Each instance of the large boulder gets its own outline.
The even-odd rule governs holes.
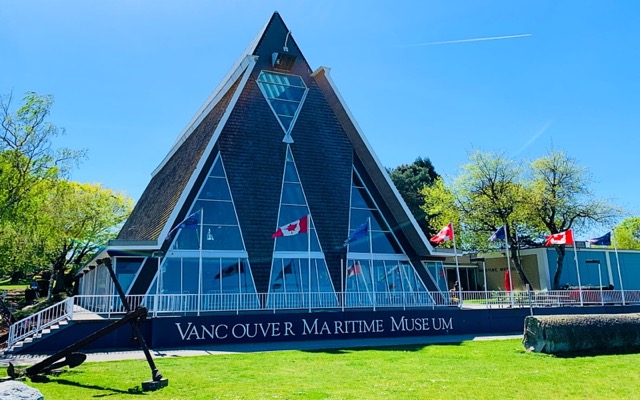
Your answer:
[[[0,382],[0,399],[7,400],[43,400],[44,398],[41,392],[36,389],[29,386],[23,383],[18,381],[8,380],[9,381]]]
[[[529,316],[525,318],[523,345],[528,350],[552,354],[582,352],[596,352],[607,353],[619,351],[627,351],[640,348],[640,314],[633,313],[630,314],[563,315],[545,316]]]

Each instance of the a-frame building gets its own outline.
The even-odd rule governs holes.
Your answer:
[[[442,276],[442,254],[435,254],[340,95],[326,68],[311,69],[279,13],[275,13],[180,136],[158,168],[118,236],[106,251],[127,294],[156,296],[156,300],[146,304],[155,314],[176,311],[202,313],[231,310],[292,309],[329,309],[338,307],[419,306],[434,304],[434,297],[447,288]],[[80,295],[113,294],[105,272],[90,265],[81,272]]]

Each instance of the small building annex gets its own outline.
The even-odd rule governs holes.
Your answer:
[[[435,252],[414,219],[348,109],[325,67],[312,70],[279,14],[275,13],[182,133],[155,172],[127,222],[99,259],[110,258],[122,287],[129,296],[154,296],[152,304],[145,304],[154,315],[179,311],[199,314],[226,310],[325,309],[344,307],[422,306],[434,304],[434,297],[448,288],[441,277],[444,255]],[[108,273],[95,261],[80,272],[79,295],[110,295],[114,293]]]

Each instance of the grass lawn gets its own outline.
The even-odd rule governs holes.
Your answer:
[[[6,291],[15,290],[22,290],[22,291],[26,290],[29,286],[28,284],[0,284],[0,291],[8,290]]]
[[[624,399],[640,398],[640,354],[606,355],[564,358],[525,352],[519,340],[497,340],[431,345],[319,351],[293,351],[189,357],[156,360],[159,369],[169,380],[169,386],[155,392],[139,392],[140,383],[151,378],[147,362],[138,360],[94,363],[87,363],[42,383],[26,382],[41,391],[46,399],[91,399],[101,397],[112,399],[433,399]]]
[[[21,281],[16,283],[11,284],[11,278],[0,278],[0,292],[4,290],[24,290],[28,288],[30,283],[30,282],[25,281]]]

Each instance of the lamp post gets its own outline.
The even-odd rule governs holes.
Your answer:
[[[485,297],[485,303],[487,307],[488,305],[488,293],[487,286],[486,269],[485,258],[481,257],[477,257],[479,258],[471,258],[470,261],[473,262],[482,262],[483,270],[484,285]]]
[[[601,305],[604,305],[603,294],[602,286],[601,265],[600,260],[596,259],[588,259],[584,261],[588,264],[597,264],[598,266],[599,287],[600,297],[601,301]]]

